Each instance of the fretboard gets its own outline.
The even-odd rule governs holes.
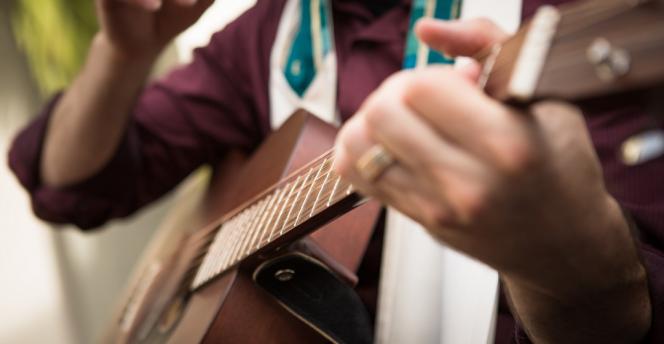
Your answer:
[[[355,195],[353,187],[333,171],[333,152],[329,151],[257,197],[226,217],[224,221],[211,233],[214,237],[206,252],[191,284],[191,290],[195,290],[258,251],[286,235],[304,223],[315,218],[331,207],[348,198]]]

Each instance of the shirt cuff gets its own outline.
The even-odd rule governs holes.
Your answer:
[[[8,164],[22,186],[28,191],[34,213],[43,220],[58,224],[71,223],[82,229],[91,229],[102,225],[110,218],[127,216],[135,210],[131,194],[126,191],[135,180],[133,177],[137,160],[130,148],[131,144],[130,136],[123,140],[113,157],[105,167],[92,176],[78,183],[60,188],[47,187],[42,181],[40,168],[43,144],[52,112],[63,94],[58,94],[50,101],[41,114],[17,135],[9,151]],[[118,174],[125,178],[117,178]]]

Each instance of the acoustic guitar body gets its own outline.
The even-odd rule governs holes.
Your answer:
[[[170,235],[169,243],[153,250],[139,266],[128,291],[103,341],[115,343],[308,343],[327,342],[324,336],[289,312],[253,281],[252,274],[258,264],[292,249],[293,245],[286,245],[247,260],[192,292],[187,290],[191,282],[191,264],[201,257],[199,251],[201,245],[209,245],[211,238],[201,237],[200,231],[183,228]],[[236,208],[331,148],[336,134],[335,128],[300,110],[263,143],[248,160],[234,153],[214,172],[202,201],[188,221],[177,220],[175,226],[193,226],[201,228]],[[326,262],[340,276],[351,283],[356,280],[355,275],[372,234],[380,209],[376,202],[368,202],[326,224],[302,240],[310,249],[306,252],[319,252],[318,259]],[[172,243],[173,237],[177,237],[177,243]]]

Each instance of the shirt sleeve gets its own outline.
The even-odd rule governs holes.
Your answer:
[[[206,47],[195,50],[192,62],[175,70],[164,78],[147,86],[137,100],[125,134],[114,155],[104,168],[89,178],[71,186],[56,189],[44,185],[40,178],[40,161],[43,142],[51,114],[60,97],[56,96],[37,118],[17,135],[10,150],[8,164],[29,194],[35,215],[47,221],[60,224],[71,223],[83,229],[98,227],[110,219],[128,216],[144,205],[165,194],[197,167],[205,163],[213,163],[233,148],[249,151],[257,145],[264,135],[265,119],[258,118],[251,85],[253,71],[249,71],[243,54],[254,54],[260,33],[254,24],[264,10],[256,6],[213,36]]]

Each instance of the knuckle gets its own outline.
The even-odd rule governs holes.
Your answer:
[[[466,222],[473,222],[483,214],[488,207],[489,201],[488,192],[483,188],[477,188],[474,190],[465,192],[458,196],[457,200],[459,209],[457,210]]]
[[[471,24],[477,29],[484,32],[490,32],[496,30],[497,28],[496,24],[491,20],[488,18],[484,17],[480,17],[471,20]]]
[[[425,226],[428,228],[438,228],[448,226],[452,221],[452,215],[449,209],[443,206],[439,205],[434,205],[428,207],[425,212],[424,218]]]
[[[495,140],[495,152],[498,164],[498,168],[501,173],[508,177],[519,177],[528,171],[537,164],[538,159],[533,145],[526,140],[512,137],[503,137]]]
[[[427,77],[424,73],[415,72],[415,74],[410,78],[403,83],[403,102],[410,104],[416,103],[429,91],[429,82]]]
[[[402,87],[403,101],[408,104],[415,104],[427,98],[436,97],[440,96],[440,90],[449,87],[465,87],[467,83],[465,78],[458,72],[448,66],[433,66],[417,70],[412,72],[412,76],[404,82]]]
[[[374,127],[379,125],[385,120],[387,112],[389,111],[390,105],[385,101],[381,101],[381,99],[374,99],[367,107],[363,116],[366,123],[369,127]]]

